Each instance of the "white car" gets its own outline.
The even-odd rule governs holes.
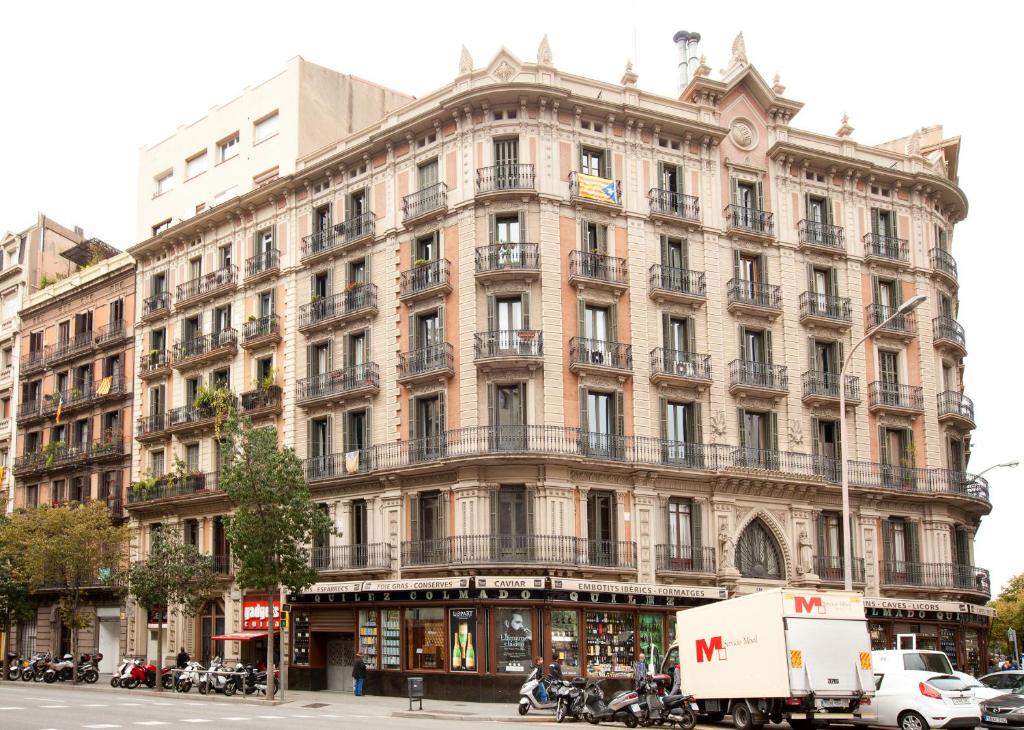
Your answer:
[[[860,720],[861,724],[897,727],[901,730],[928,730],[932,728],[973,728],[981,723],[978,702],[965,682],[955,675],[946,654],[939,651],[905,650],[872,651],[872,661],[876,684],[875,695],[870,704],[863,705],[864,716]]]
[[[975,699],[979,701],[990,699],[1005,694],[1007,690],[997,689],[987,686],[971,675],[954,670],[953,674],[962,680],[970,688]]]

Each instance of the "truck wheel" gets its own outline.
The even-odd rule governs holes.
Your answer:
[[[927,722],[919,713],[912,711],[908,711],[900,715],[898,722],[900,730],[929,730],[929,726]]]
[[[731,713],[735,730],[752,730],[751,714],[749,709],[745,702],[735,702],[731,709]],[[911,730],[913,729],[903,728],[900,730]]]

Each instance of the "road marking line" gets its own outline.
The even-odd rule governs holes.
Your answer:
[[[92,724],[90,725],[84,725],[81,727],[86,728],[98,729],[109,728],[118,728],[122,726],[114,724]]]
[[[228,717],[223,717],[219,718],[220,720],[235,721],[242,721],[248,719],[248,718],[240,716],[230,716]]]
[[[140,721],[133,723],[137,725],[147,726],[166,725],[170,724],[169,722],[161,721]]]
[[[107,707],[110,705],[104,704],[84,704],[83,707]]]
[[[138,707],[143,705],[140,703],[119,703],[119,706],[126,707]]]
[[[70,706],[64,705],[40,705],[39,707],[42,709],[66,709]]]
[[[211,720],[205,719],[199,719],[193,718],[191,719],[181,719],[180,722],[191,723],[206,723],[211,722]]]
[[[0,710],[21,710],[25,709],[23,707],[13,706],[0,706]]]

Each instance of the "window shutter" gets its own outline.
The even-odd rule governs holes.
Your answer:
[[[894,283],[895,298],[894,301],[894,309],[899,307],[902,304],[903,300],[902,282],[900,279],[896,279]]]
[[[813,220],[812,215],[812,204],[811,195],[809,192],[805,194],[805,202],[804,200],[805,208],[805,218],[808,220]]]
[[[834,225],[834,214],[832,202],[830,198],[826,198],[824,205],[824,210],[826,218],[826,222],[829,226]]]
[[[871,229],[873,234],[877,234],[881,233],[880,228],[880,223],[879,208],[871,208]]]
[[[916,467],[914,456],[914,435],[912,430],[904,428],[902,441],[903,445],[903,454],[900,455],[901,461],[901,465],[907,467]]]
[[[588,252],[592,251],[592,243],[588,239],[588,234],[587,230],[588,226],[586,220],[580,220],[580,243],[579,250]]]
[[[438,316],[437,339],[436,344],[441,344],[446,342],[445,329],[445,305],[441,304],[437,310]]]
[[[487,328],[488,332],[494,332],[496,329],[497,316],[496,307],[496,298],[492,295],[488,295],[486,300],[487,314]]]
[[[818,513],[816,520],[816,535],[817,553],[818,557],[834,557],[829,554],[828,546],[826,538],[826,518],[824,513]]]
[[[772,334],[770,330],[765,330],[763,334],[765,346],[766,364],[770,365],[774,363],[773,357],[772,338]]]
[[[307,363],[306,376],[309,378],[314,376],[314,364],[315,350],[313,345],[306,345],[306,357]]]
[[[499,492],[500,488],[491,489],[489,495],[490,517],[490,534],[496,537],[499,533],[498,511],[500,496]]]
[[[524,495],[526,508],[526,527],[528,535],[534,535],[534,503],[535,495],[534,490],[527,488]]]
[[[685,189],[683,167],[680,165],[675,166],[676,191],[679,195],[685,193]]]
[[[438,435],[443,436],[447,430],[446,407],[446,391],[442,390],[438,392]]]
[[[680,249],[681,247],[681,268],[685,270],[689,269],[688,255],[689,251],[688,239],[683,238],[681,241]]]
[[[488,220],[489,242],[492,244],[498,242],[497,227],[496,218],[495,214],[488,214]]]
[[[734,283],[738,283],[741,279],[741,252],[738,250],[733,250],[734,276]]]
[[[519,229],[517,242],[521,243],[529,241],[529,237],[526,230],[526,213],[521,210],[518,214],[518,227]]]
[[[326,344],[326,372],[330,372],[333,371],[333,340],[329,340]]]
[[[660,438],[661,436],[662,441],[667,441],[668,437],[667,418],[668,413],[667,409],[668,405],[668,399],[664,397],[659,397],[659,404]]]
[[[735,177],[730,179],[732,201],[733,205],[740,205],[740,191],[738,181]]]
[[[612,155],[610,149],[604,149],[602,152],[602,168],[601,172],[603,177],[611,179],[615,178],[612,162]]]
[[[581,386],[579,389],[579,428],[581,432],[587,432],[589,428],[588,415],[588,394],[586,388]]]
[[[813,293],[818,294],[822,293],[816,290],[816,281],[815,272],[813,264],[807,263],[807,272],[808,290]]]
[[[916,563],[920,562],[920,553],[918,535],[918,522],[906,521],[905,527],[907,542],[907,554],[908,562],[912,563]],[[913,569],[917,569],[915,565]]]
[[[372,445],[372,407],[367,407],[365,413],[365,432],[364,443],[368,445]]]
[[[521,310],[522,308],[521,325],[522,329],[528,330],[531,329],[530,324],[530,317],[529,292],[525,290],[521,295]]]
[[[624,438],[625,434],[624,394],[622,390],[616,390],[615,397],[616,435]]]
[[[586,307],[585,303],[582,299],[578,301],[578,336],[583,339],[586,335],[585,323],[586,317]]]
[[[818,370],[818,366],[816,355],[816,342],[814,337],[808,337],[807,343],[808,361],[808,370],[813,372]]]
[[[333,416],[327,416],[326,419],[327,423],[325,444],[324,453],[328,455],[333,453],[332,443],[333,439]]]
[[[342,414],[340,419],[341,425],[341,442],[343,452],[348,452],[354,450],[355,434],[351,422],[350,414],[346,412]]]
[[[492,426],[498,425],[495,416],[496,386],[493,382],[487,385],[487,396],[488,418],[487,423]],[[496,434],[496,438],[500,439],[502,435]]]
[[[597,237],[597,252],[603,255],[607,255],[607,236],[608,230],[607,226],[598,224],[596,227]]]
[[[419,494],[410,494],[408,499],[409,509],[410,541],[416,541],[420,540],[420,532],[419,517],[420,511],[419,498]]]
[[[703,556],[702,545],[703,541],[702,516],[702,506],[697,502],[691,500],[690,506],[691,516],[691,543],[693,551],[693,558],[695,566],[706,571],[711,570],[711,565],[703,565]]]
[[[351,336],[346,336],[342,344],[341,359],[341,366],[343,369],[349,367],[352,361],[350,350],[351,350],[352,344]]]
[[[969,534],[964,526],[956,526],[954,531],[955,543],[956,560],[959,565],[971,565],[970,546]]]
[[[758,180],[755,185],[756,199],[758,210],[764,210],[764,206],[763,185],[762,181]]]
[[[884,519],[881,521],[883,541],[883,561],[888,563],[893,561],[895,552],[894,547],[894,530],[892,521],[889,519]]]
[[[745,410],[742,408],[737,408],[739,443],[739,448],[743,449],[747,448],[746,439],[746,427]]]
[[[662,316],[663,338],[663,346],[665,350],[672,350],[676,349],[676,344],[672,339],[671,316],[667,313],[663,313]]]
[[[886,465],[892,465],[891,456],[889,453],[889,445],[887,437],[886,428],[883,426],[879,426],[878,429],[879,455],[881,464]]]
[[[703,434],[702,411],[702,405],[698,400],[690,404],[690,411],[692,415],[693,425],[692,432],[692,443],[699,444],[704,444]]]
[[[889,230],[888,232],[889,236],[894,238],[898,236],[898,218],[896,210],[891,210],[889,218]]]
[[[770,449],[774,451],[778,451],[778,419],[776,411],[769,412],[768,425],[769,432],[767,441]]]
[[[695,336],[696,322],[695,318],[691,316],[686,319],[686,348],[687,352],[692,353],[696,352]]]
[[[761,253],[758,258],[758,265],[759,283],[769,283],[767,255],[763,253]]]
[[[818,418],[812,416],[810,421],[811,425],[812,443],[812,456],[822,456],[820,441],[820,423]]]
[[[838,276],[838,271],[834,268],[830,268],[828,277],[829,283],[829,294],[834,297],[839,297]]]
[[[618,306],[616,302],[609,307],[609,312],[608,319],[609,317],[608,330],[609,340],[612,342],[618,342],[618,329],[617,318]]]
[[[408,313],[409,337],[409,342],[408,347],[409,351],[413,351],[417,349],[416,334],[416,316],[410,312]]]
[[[671,260],[668,242],[668,237],[662,234],[660,237],[661,263],[663,267],[671,267]]]
[[[881,302],[881,291],[879,277],[877,276],[872,276],[872,281],[873,303],[878,306]],[[879,322],[882,320],[878,320]]]
[[[841,341],[837,341],[836,346],[836,357],[833,364],[833,373],[838,377],[842,370],[843,366],[845,363],[845,358],[844,343]],[[841,382],[839,386],[843,386]]]
[[[747,339],[745,326],[739,324],[738,331],[738,351],[739,359],[744,362],[748,361],[749,357],[747,349]]]
[[[448,532],[447,527],[447,517],[449,492],[440,492],[437,497],[438,501],[438,509],[436,510],[435,517],[436,522],[434,532],[435,537],[439,539],[443,539],[447,537]]]
[[[418,438],[418,412],[418,405],[416,397],[410,396],[408,400],[408,412],[407,416],[408,424],[408,437],[410,442],[415,442]]]
[[[312,420],[307,420],[307,458],[314,458],[317,452],[316,453],[314,438],[315,433]]]
[[[515,407],[512,413],[512,424],[519,426],[526,426],[526,410],[525,406],[526,402],[526,383],[521,383],[519,387],[520,398],[514,403]]]

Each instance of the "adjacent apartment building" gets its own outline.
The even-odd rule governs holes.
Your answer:
[[[20,316],[20,370],[17,383],[18,392],[16,450],[12,471],[16,483],[14,508],[103,500],[116,520],[124,520],[124,493],[129,481],[133,422],[132,395],[134,383],[135,260],[92,237],[60,253],[76,272],[40,288],[25,299]],[[97,585],[84,596],[90,620],[79,636],[83,651],[99,651],[111,659],[122,655],[121,598],[112,588],[102,586],[97,575]],[[59,613],[57,591],[43,587],[34,594],[35,620],[18,626],[17,645],[24,655],[32,648],[61,655],[70,651],[71,630]],[[111,561],[117,560],[122,546],[111,546]]]
[[[450,83],[300,157],[274,178],[180,220],[149,209],[156,166],[142,162],[137,294],[139,371],[132,479],[157,478],[127,497],[135,554],[144,554],[155,530],[175,529],[210,555],[223,574],[222,589],[194,619],[172,614],[165,646],[184,646],[198,659],[251,653],[269,607],[236,587],[221,519],[230,506],[217,487],[218,449],[201,388],[215,382],[233,389],[240,407],[301,454],[314,497],[335,522],[336,534],[317,536],[312,557],[322,581],[293,597],[286,652],[294,687],[345,688],[357,648],[371,667],[370,692],[400,693],[409,674],[429,674],[428,691],[439,696],[501,697],[517,688],[532,656],[559,654],[566,675],[626,677],[638,652],[670,651],[678,609],[779,585],[837,589],[843,584],[839,458],[849,460],[855,586],[865,593],[873,644],[884,648],[911,634],[919,647],[944,650],[959,668],[975,672],[986,663],[988,573],[973,561],[974,534],[991,507],[986,482],[966,472],[974,412],[962,385],[966,336],[956,317],[959,288],[952,239],[968,203],[957,183],[958,143],[936,126],[879,146],[858,142],[846,120],[835,135],[808,132],[791,125],[802,106],[750,66],[739,40],[722,79],[696,58],[694,37],[681,34],[685,54],[677,99],[642,91],[630,67],[617,85],[558,70],[545,39],[532,62],[504,50],[479,68],[465,51]],[[839,368],[855,343],[918,293],[926,303],[890,321],[855,356],[846,388],[849,452],[839,454]],[[208,128],[204,149],[259,121],[280,105],[261,101]],[[127,652],[143,654],[156,637],[148,616],[128,606]],[[188,480],[161,481],[177,458],[187,466]],[[194,151],[180,149],[160,165],[178,170]]]

